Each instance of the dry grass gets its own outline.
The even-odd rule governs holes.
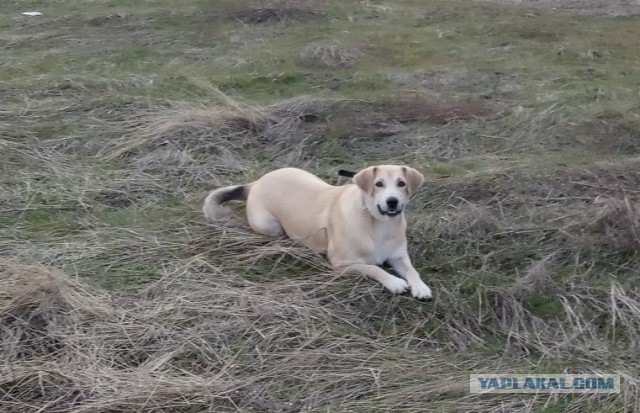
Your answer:
[[[300,52],[299,57],[302,62],[306,65],[319,67],[340,68],[346,68],[353,67],[365,54],[365,52],[355,47],[348,47],[337,45],[310,45]]]
[[[236,226],[221,228],[203,227],[189,259],[164,270],[160,278],[142,288],[113,294],[40,265],[27,266],[4,260],[0,272],[2,347],[2,372],[0,405],[4,411],[99,412],[124,411],[316,411],[331,407],[346,410],[377,410],[414,411],[423,407],[450,409],[453,402],[466,411],[530,411],[534,398],[488,398],[466,395],[467,370],[491,370],[498,362],[506,369],[518,368],[519,362],[485,358],[482,362],[469,357],[440,354],[449,346],[460,351],[495,337],[504,337],[512,351],[541,352],[550,361],[557,361],[567,352],[596,363],[608,359],[609,349],[602,338],[626,347],[637,346],[639,300],[618,286],[602,293],[581,288],[562,298],[567,319],[559,324],[532,317],[518,301],[499,295],[478,315],[463,306],[458,294],[442,284],[435,307],[417,319],[412,299],[386,299],[376,302],[378,288],[365,281],[346,280],[328,270],[319,258],[291,242],[268,242]],[[276,257],[275,263],[293,259],[298,270],[305,261],[308,269],[297,277],[251,282],[231,269],[251,269],[269,257]],[[623,398],[632,404],[637,390],[632,374],[624,365],[609,366],[607,371],[621,372],[626,378]],[[580,411],[584,399],[569,402],[567,411]],[[598,310],[597,324],[590,320],[592,310]],[[608,399],[592,396],[592,403],[604,403]]]
[[[561,12],[583,14],[594,14],[618,16],[633,15],[640,14],[640,6],[636,3],[623,0],[566,0],[556,1],[544,0],[540,1],[536,0],[479,0],[482,1],[493,1],[508,4],[513,4],[524,5],[528,7],[533,7],[545,10],[551,10],[557,12]]]
[[[227,106],[219,107],[197,108],[190,105],[177,105],[160,113],[150,112],[123,127],[132,131],[120,139],[112,141],[99,152],[100,157],[116,158],[142,152],[148,153],[154,148],[163,148],[172,147],[182,151],[194,149],[201,153],[221,155],[222,154],[241,153],[248,148],[270,149],[281,156],[283,150],[291,150],[304,143],[306,137],[299,134],[300,125],[306,122],[315,122],[326,119],[339,102],[310,96],[302,96],[265,107],[244,105],[236,102],[230,102],[235,106],[231,109]]]
[[[534,293],[546,293],[552,292],[554,285],[552,267],[550,263],[552,256],[549,256],[542,260],[532,263],[523,275],[519,277],[516,281],[507,291],[520,300]]]
[[[237,19],[242,22],[248,24],[260,24],[293,21],[304,21],[312,19],[316,19],[322,16],[320,12],[308,9],[294,8],[286,7],[288,8],[257,8],[239,11],[233,14],[233,18]]]
[[[0,202],[8,216],[23,217],[0,245],[4,261],[0,277],[3,380],[0,384],[0,406],[8,411],[275,411],[376,410],[415,411],[427,407],[445,410],[524,412],[553,401],[520,397],[485,398],[466,394],[469,371],[543,371],[615,371],[626,377],[622,397],[559,398],[566,411],[582,411],[587,404],[625,409],[638,402],[633,360],[638,356],[640,297],[629,275],[638,246],[636,237],[637,161],[564,172],[566,176],[531,174],[526,165],[518,169],[429,182],[415,202],[430,207],[410,217],[411,254],[437,293],[435,301],[427,306],[408,297],[392,297],[371,281],[332,272],[321,257],[288,240],[265,240],[237,222],[219,226],[204,225],[194,211],[211,185],[250,178],[267,166],[250,158],[253,152],[303,165],[308,141],[317,142],[319,130],[346,108],[366,119],[384,116],[394,120],[393,106],[304,97],[262,107],[232,103],[206,109],[181,106],[166,111],[141,113],[123,127],[129,132],[120,139],[107,141],[96,159],[122,163],[122,169],[105,174],[91,164],[77,163],[75,143],[5,141],[3,156],[21,167],[13,171],[19,180],[5,187]],[[425,118],[409,113],[396,123],[423,124]],[[121,280],[136,279],[125,288],[108,291],[103,288]],[[29,187],[18,183],[26,175],[33,180]],[[162,204],[178,194],[182,202]]]
[[[640,245],[639,229],[640,221],[635,200],[631,200],[629,196],[625,195],[622,199],[616,198],[598,197],[594,200],[595,212],[594,226],[602,233],[606,239],[602,242],[610,245],[619,250],[637,250]]]

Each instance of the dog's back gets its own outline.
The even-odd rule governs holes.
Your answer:
[[[250,224],[254,215],[263,215],[265,210],[276,219],[290,238],[298,240],[312,249],[322,251],[326,250],[327,244],[326,229],[330,205],[338,194],[341,188],[330,185],[314,175],[305,171],[294,168],[284,168],[270,172],[253,183],[247,199],[247,212]]]

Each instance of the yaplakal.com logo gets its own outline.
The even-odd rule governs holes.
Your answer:
[[[620,393],[620,376],[616,374],[564,374],[554,375],[536,374],[528,375],[506,374],[472,374],[470,378],[470,390],[471,394],[488,393],[610,393]]]

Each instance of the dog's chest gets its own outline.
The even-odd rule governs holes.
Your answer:
[[[368,259],[368,264],[380,265],[385,261],[394,256],[398,255],[398,252],[401,251],[405,243],[403,235],[398,231],[397,227],[381,226],[373,231],[371,235],[372,237],[370,247],[371,247]]]

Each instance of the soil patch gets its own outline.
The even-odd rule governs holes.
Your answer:
[[[306,21],[316,19],[324,16],[320,12],[312,10],[297,8],[257,8],[259,9],[242,10],[233,14],[233,18],[238,20],[246,24],[260,24],[273,23],[287,21]]]

